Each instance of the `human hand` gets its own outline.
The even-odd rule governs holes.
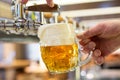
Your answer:
[[[54,6],[53,0],[46,0],[48,5],[51,7],[55,7]]]
[[[99,24],[95,26],[84,32],[84,33],[77,36],[80,40],[79,44],[80,43],[82,45],[84,53],[85,52],[91,52],[89,51],[93,50],[93,58],[97,64],[102,64],[104,61],[104,57],[109,54],[111,53],[120,47],[120,20],[112,20],[110,21],[106,21]]]
[[[27,0],[21,0],[22,5],[23,4],[25,4],[29,1]]]
[[[46,0],[48,5],[51,7],[55,7],[54,6],[53,0]],[[29,1],[27,0],[21,0],[22,3],[25,4]]]

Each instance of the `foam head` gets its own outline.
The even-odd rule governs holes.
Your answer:
[[[48,46],[63,45],[69,45],[74,43],[75,35],[73,26],[71,24],[63,23],[56,23],[52,24],[49,24],[43,25],[38,28],[38,36],[40,39],[41,44],[47,45]]]

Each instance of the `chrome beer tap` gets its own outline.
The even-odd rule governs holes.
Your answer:
[[[39,26],[44,25],[44,14],[42,13],[47,12],[58,12],[58,11],[60,7],[56,4],[55,5],[53,8],[49,7],[47,4],[43,4],[30,6],[26,6],[26,5],[21,3],[20,0],[11,0],[11,3],[10,1],[6,2],[5,0],[0,0],[0,4],[1,3],[7,4],[7,6],[3,6],[8,9],[7,11],[3,9],[4,16],[0,14],[0,41],[15,42],[36,42],[40,40],[37,37],[37,30]],[[29,16],[25,16],[31,11],[34,12],[38,12],[40,13],[39,17],[38,15],[36,16],[40,18],[39,22],[34,20],[28,19]],[[2,10],[1,6],[0,9]],[[9,12],[9,16],[8,14]],[[7,15],[7,19],[6,17]]]

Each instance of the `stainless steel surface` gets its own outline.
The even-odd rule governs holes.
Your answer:
[[[0,42],[9,42],[22,43],[30,43],[37,42],[38,44],[39,40],[39,38],[38,40],[37,35],[30,35],[16,34],[7,34],[3,32],[0,31]]]
[[[39,39],[37,37],[37,31],[38,27],[42,24],[32,21],[27,21],[22,25],[20,25],[17,21],[17,23],[13,20],[14,21],[10,20],[11,21],[7,20],[9,21],[1,21],[0,24],[0,42],[12,42],[23,43],[38,42],[39,42]]]

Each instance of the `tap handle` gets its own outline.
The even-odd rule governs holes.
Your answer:
[[[47,12],[58,12],[60,7],[56,4],[55,3],[54,7],[50,7],[46,4],[41,4],[39,5],[29,6],[25,9],[29,11],[34,11]]]

